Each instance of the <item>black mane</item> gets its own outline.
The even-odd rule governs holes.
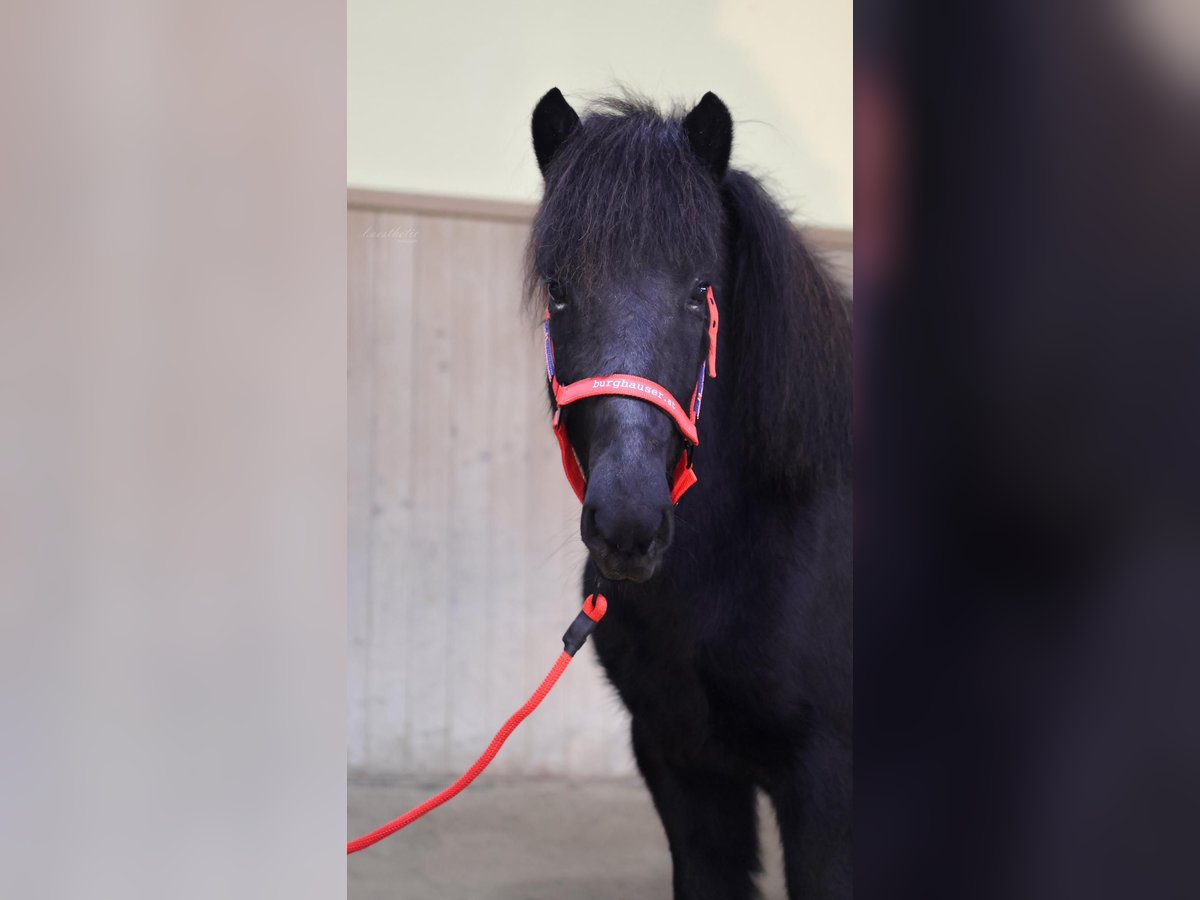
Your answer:
[[[557,279],[585,283],[624,272],[631,263],[631,248],[673,270],[682,263],[681,248],[709,245],[708,256],[720,260],[721,247],[713,239],[712,221],[721,221],[722,209],[712,189],[711,179],[697,160],[681,127],[682,111],[674,110],[665,116],[646,100],[630,96],[597,99],[588,107],[579,130],[561,148],[547,171],[544,199],[534,220],[528,256],[527,291],[539,313],[544,302],[538,283],[553,259],[557,264]]]
[[[784,212],[752,175],[730,169],[721,187],[730,227],[729,271],[732,300],[722,329],[734,346],[734,398],[757,465],[789,488],[802,488],[814,480],[823,483],[850,479],[852,420],[852,340],[849,307],[839,286],[824,264],[807,246]]]

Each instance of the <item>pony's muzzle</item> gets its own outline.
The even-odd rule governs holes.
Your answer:
[[[644,582],[653,576],[673,537],[673,516],[668,496],[665,502],[646,502],[640,498],[633,499],[607,496],[590,483],[581,519],[581,536],[599,572],[608,579]]]

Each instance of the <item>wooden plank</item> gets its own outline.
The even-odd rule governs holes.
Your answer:
[[[351,187],[348,191],[348,207],[354,209],[388,210],[423,215],[481,219],[494,222],[513,222],[526,225],[531,222],[537,205],[529,202],[497,200],[443,195],[429,195]]]
[[[825,252],[853,255],[853,233],[850,229],[819,227],[797,223],[806,240],[819,249]]]
[[[412,495],[412,528],[407,548],[407,577],[415,597],[408,610],[408,638],[402,646],[407,664],[406,697],[410,721],[410,773],[442,773],[446,771],[450,621],[448,615],[449,573],[449,514],[451,498],[451,309],[449,301],[455,282],[455,269],[461,264],[457,257],[453,219],[423,216],[418,219],[417,265],[411,353],[406,358],[410,366]]]
[[[367,240],[363,234],[375,224],[375,212],[350,210],[347,216],[347,363],[347,637],[347,765],[355,771],[367,765],[369,673],[370,599],[370,538],[372,467],[374,305],[371,290],[371,273],[367,261]]]
[[[416,246],[411,240],[378,235],[391,230],[395,236],[409,232],[417,223],[412,216],[380,212],[375,219],[375,232],[364,236],[371,279],[375,337],[371,354],[373,413],[371,461],[370,587],[369,686],[367,762],[373,771],[404,772],[411,760],[406,641],[409,633],[408,612],[416,586],[406,565],[413,524],[415,446],[411,434],[413,403],[411,368],[416,256]]]
[[[504,378],[493,379],[492,320],[501,313],[492,270],[491,232],[497,225],[484,221],[461,219],[453,221],[450,232],[456,263],[451,267],[449,293],[435,301],[449,307],[450,332],[454,349],[450,378],[449,435],[450,497],[448,543],[449,556],[448,615],[453,634],[448,646],[448,746],[446,760],[451,771],[461,771],[476,759],[494,732],[485,716],[487,668],[485,652],[489,642],[486,594],[489,577],[487,569],[490,514],[489,492],[489,450],[493,438],[486,429],[491,396],[504,388]]]
[[[527,424],[529,448],[526,459],[527,518],[525,524],[526,558],[529,569],[527,655],[526,681],[536,684],[553,660],[554,645],[577,611],[580,598],[579,572],[566,569],[562,557],[578,540],[578,503],[563,476],[558,447],[550,429],[547,408],[539,403]],[[550,697],[531,726],[527,771],[533,776],[565,772],[566,709],[574,693],[568,688],[562,695]],[[528,358],[536,360],[536,390],[544,392],[541,344],[535,337],[524,344]],[[576,507],[574,515],[565,514],[572,501]]]
[[[488,547],[487,613],[488,617],[486,721],[497,728],[537,685],[527,682],[526,656],[528,573],[525,545],[525,525],[530,494],[526,487],[529,422],[543,415],[545,404],[541,370],[528,358],[530,337],[537,327],[521,310],[521,259],[529,228],[525,224],[501,222],[491,229],[491,266],[494,280],[492,325],[489,342],[494,374],[488,407],[487,432],[490,437],[490,475],[488,487],[491,522]],[[513,735],[493,765],[500,775],[524,772],[530,737],[524,726]]]

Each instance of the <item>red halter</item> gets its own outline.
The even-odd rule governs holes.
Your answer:
[[[684,439],[684,449],[672,475],[671,500],[675,504],[697,480],[692,465],[692,451],[699,443],[697,427],[703,393],[706,369],[709,377],[716,378],[716,358],[718,327],[718,312],[711,285],[707,289],[708,325],[708,349],[706,361],[702,363],[696,385],[686,412],[669,390],[657,383],[637,376],[619,373],[585,378],[564,386],[558,382],[555,373],[553,344],[550,338],[549,313],[547,309],[544,327],[547,374],[555,401],[553,426],[560,448],[563,467],[568,481],[582,503],[586,490],[586,480],[567,434],[567,429],[561,414],[564,407],[586,398],[605,395],[625,396],[645,401],[658,407],[670,417]]]

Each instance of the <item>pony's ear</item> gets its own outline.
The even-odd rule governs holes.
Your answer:
[[[700,101],[684,119],[683,125],[693,150],[718,181],[723,178],[729,162],[732,143],[732,120],[726,105],[712,92],[707,92]]]
[[[539,167],[544,176],[551,161],[562,144],[579,125],[579,117],[563,96],[559,89],[555,87],[545,94],[538,103],[532,115],[532,134],[535,153]]]

